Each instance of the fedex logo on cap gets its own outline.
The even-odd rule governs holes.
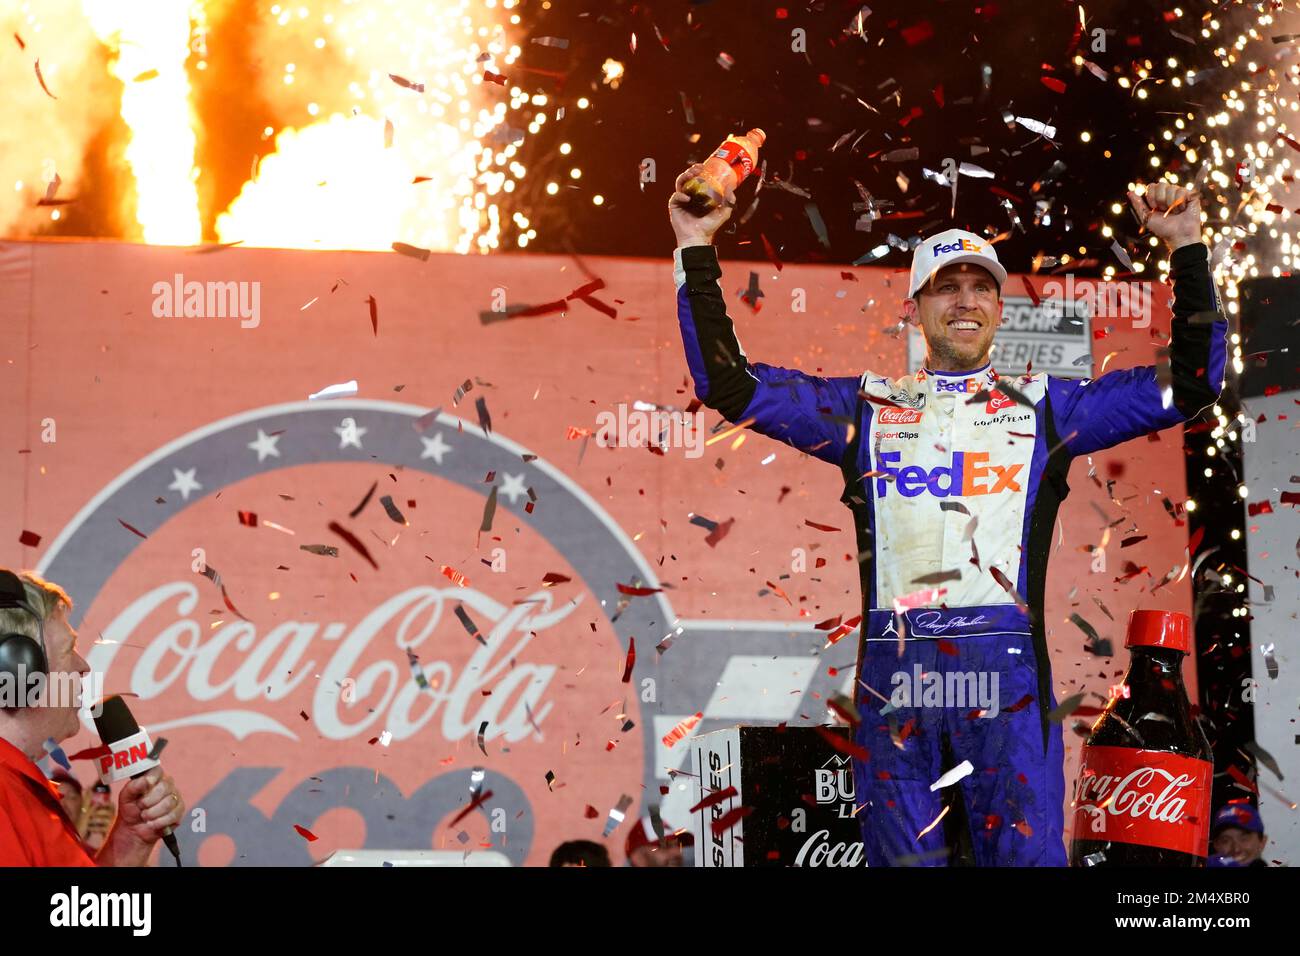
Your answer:
[[[952,252],[963,251],[979,253],[983,251],[983,247],[978,243],[968,239],[961,239],[955,242],[947,244],[936,244],[932,249],[932,255],[936,256]]]
[[[1011,491],[1018,492],[1022,489],[1015,479],[1023,464],[1005,466],[988,463],[989,453],[953,452],[951,465],[927,469],[916,464],[900,468],[890,466],[901,459],[902,452],[883,452],[878,457],[878,469],[894,479],[883,476],[876,478],[876,497],[884,499],[892,482],[902,497],[911,498],[925,493],[942,498],[952,496],[971,496]]]

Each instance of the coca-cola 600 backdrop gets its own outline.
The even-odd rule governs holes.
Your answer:
[[[165,762],[196,813],[180,840],[190,864],[306,864],[340,848],[499,850],[516,864],[542,864],[563,839],[601,839],[611,810],[629,797],[628,820],[609,839],[617,863],[629,821],[656,803],[669,826],[688,825],[688,747],[663,742],[685,720],[694,734],[736,723],[828,723],[826,697],[849,686],[854,634],[830,643],[859,608],[854,542],[837,470],[757,434],[715,434],[718,414],[656,416],[693,400],[677,330],[667,235],[663,262],[512,255],[469,257],[241,249],[192,250],[104,243],[0,243],[2,439],[0,564],[36,568],[71,592],[82,649],[110,692],[128,692],[140,723],[169,740]],[[1160,583],[1184,561],[1182,438],[1178,429],[1075,463],[1046,593],[1057,696],[1093,691],[1083,706],[1096,707],[1123,669],[1122,625],[1132,607],[1189,608],[1186,580]],[[904,373],[906,339],[890,334],[903,285],[891,269],[725,264],[724,289],[749,359],[829,374]],[[1093,319],[1093,372],[1152,361],[1168,327],[1167,294],[1157,287],[1153,324]],[[1094,657],[1072,613],[1115,642],[1117,658]],[[1079,739],[1067,731],[1072,781]],[[93,744],[87,732],[64,747]]]

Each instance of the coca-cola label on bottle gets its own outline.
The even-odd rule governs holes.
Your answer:
[[[1178,754],[1109,746],[1084,746],[1075,796],[1074,840],[1102,840],[1136,844],[1205,857],[1208,847],[1212,763]]]
[[[752,171],[754,167],[753,158],[741,143],[728,139],[715,152],[713,156],[722,160],[731,167],[736,176],[738,186]]]

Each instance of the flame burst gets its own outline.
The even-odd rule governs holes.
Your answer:
[[[545,98],[483,80],[485,72],[506,74],[521,52],[506,36],[513,0],[472,4],[466,0],[367,0],[318,0],[293,6],[269,5],[274,24],[261,32],[261,56],[277,73],[264,78],[265,92],[283,116],[302,115],[307,122],[278,132],[275,152],[262,160],[255,175],[215,225],[220,240],[248,245],[311,248],[388,249],[396,241],[438,250],[485,251],[498,247],[502,223],[498,197],[513,190],[526,171],[514,157],[526,132],[506,125],[507,109],[545,105]],[[539,110],[528,126],[535,133],[548,117]]]
[[[190,48],[190,17],[186,4],[170,0],[83,0],[83,11],[97,37],[115,54],[110,70],[124,85],[119,112],[131,132],[125,155],[135,179],[137,199],[136,216],[147,244],[196,244],[201,238],[194,164],[195,138],[186,63]]]

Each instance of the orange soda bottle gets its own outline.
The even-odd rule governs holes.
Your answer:
[[[766,136],[762,129],[750,129],[746,134],[728,136],[720,146],[703,164],[703,170],[684,184],[683,191],[692,197],[690,209],[698,215],[704,215],[722,205],[728,192],[734,190],[755,168],[760,147],[764,144]]]

